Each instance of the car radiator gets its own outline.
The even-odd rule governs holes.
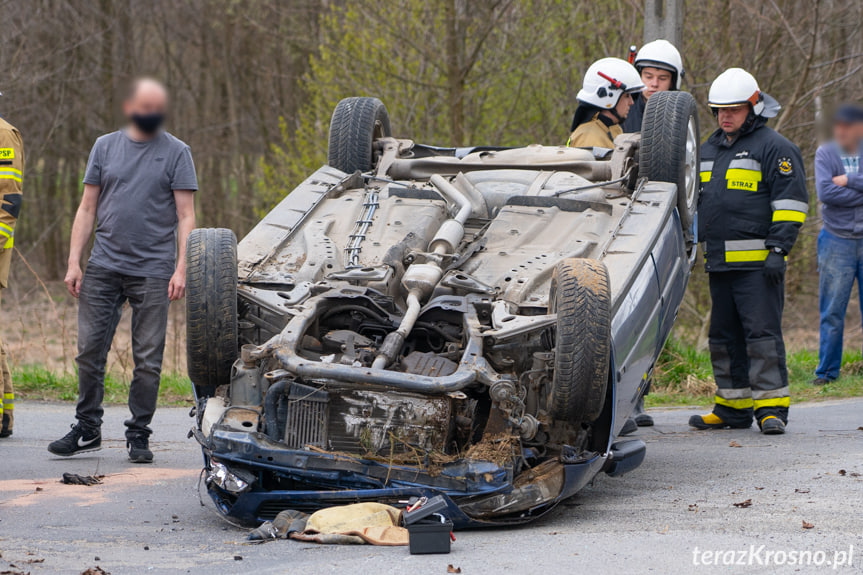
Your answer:
[[[444,452],[449,434],[452,409],[450,397],[431,397],[415,394],[348,389],[325,390],[293,382],[288,393],[288,404],[284,438],[287,446],[294,449],[302,449],[310,446],[368,457],[415,457],[430,451]]]

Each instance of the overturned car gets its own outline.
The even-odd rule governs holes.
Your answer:
[[[534,146],[519,148],[439,148],[392,137],[386,108],[377,98],[349,98],[338,104],[331,122],[328,163],[297,187],[238,244],[229,229],[197,229],[189,239],[187,283],[188,364],[197,399],[195,435],[204,450],[206,487],[222,514],[247,522],[271,519],[284,508],[306,510],[361,501],[396,502],[412,496],[444,495],[457,527],[526,522],[545,513],[603,472],[617,476],[640,465],[646,448],[639,439],[617,440],[617,435],[651,377],[652,368],[676,318],[694,259],[699,134],[694,99],[685,92],[668,92],[649,98],[642,134],[620,136],[611,150]]]

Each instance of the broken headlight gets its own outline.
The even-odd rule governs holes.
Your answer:
[[[238,494],[248,491],[255,479],[254,474],[245,471],[237,470],[232,470],[223,464],[215,461],[211,461],[210,466],[207,472],[206,482],[208,485],[212,483],[224,490],[231,493]]]

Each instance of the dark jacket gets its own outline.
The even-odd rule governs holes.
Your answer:
[[[624,133],[634,133],[641,132],[644,113],[646,107],[647,101],[642,94],[638,94],[629,110],[626,118],[621,125]]]
[[[698,238],[704,245],[706,272],[716,272],[761,268],[771,248],[777,247],[790,253],[808,211],[808,194],[802,158],[798,147],[767,126],[765,118],[757,117],[730,143],[721,129],[714,132],[702,147],[700,174],[702,185],[698,216]]]
[[[859,152],[861,159],[857,173],[848,173],[848,186],[839,186],[833,183],[832,177],[845,174],[845,169],[842,163],[839,147],[834,143],[827,143],[817,149],[815,157],[815,175],[817,196],[822,204],[823,225],[828,231],[840,237],[855,239],[863,238],[863,143],[861,143]]]

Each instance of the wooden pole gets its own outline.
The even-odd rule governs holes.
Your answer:
[[[659,39],[666,39],[679,48],[682,42],[684,13],[683,8],[684,0],[645,0],[644,21],[644,43]]]

